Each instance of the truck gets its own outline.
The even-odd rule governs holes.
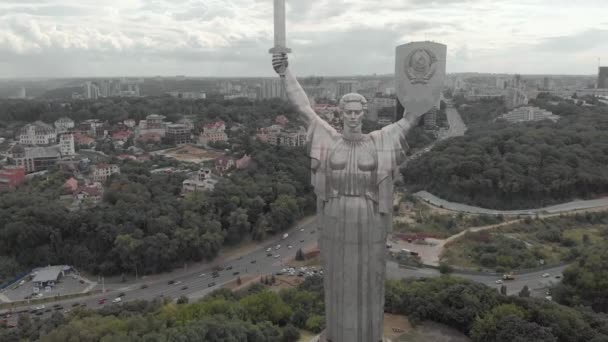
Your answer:
[[[515,278],[513,274],[511,273],[507,273],[509,274],[503,274],[503,280],[514,280]]]

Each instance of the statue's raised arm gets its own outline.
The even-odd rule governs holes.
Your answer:
[[[273,54],[273,68],[281,77],[284,83],[287,95],[291,103],[296,106],[296,110],[301,114],[308,126],[317,116],[317,115],[312,108],[309,99],[294,75],[289,68],[288,58],[286,54],[282,53],[277,54]]]

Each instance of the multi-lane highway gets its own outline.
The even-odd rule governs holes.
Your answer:
[[[111,302],[120,296],[122,302],[136,300],[150,300],[156,298],[169,297],[174,299],[183,295],[193,299],[201,298],[210,292],[217,289],[222,285],[239,277],[252,276],[275,273],[284,268],[287,261],[294,258],[299,247],[311,247],[315,245],[317,237],[317,230],[314,219],[291,230],[288,237],[284,239],[279,238],[262,244],[253,251],[226,261],[216,277],[212,277],[213,269],[211,265],[202,265],[198,267],[191,267],[186,271],[180,270],[164,275],[145,278],[130,284],[111,284],[106,286],[106,293],[75,299],[54,302],[44,304],[46,310],[56,304],[61,304],[61,312],[73,310],[75,303],[93,309],[102,307],[106,305],[117,305]],[[564,266],[516,276],[515,280],[505,282],[510,295],[519,292],[524,285],[528,285],[532,290],[545,288],[553,282],[558,281],[554,276],[562,273]],[[439,272],[433,269],[419,268],[400,268],[394,262],[389,262],[387,266],[387,274],[389,278],[396,279],[407,277],[432,277],[439,276]],[[496,284],[497,276],[480,274],[454,274],[489,286],[499,288],[500,284]],[[28,306],[23,306],[18,309],[32,310],[40,304],[33,304]],[[49,316],[54,310],[50,312],[45,312],[41,317]],[[543,278],[543,273],[549,273],[551,277]],[[16,320],[16,314],[11,319]],[[104,298],[106,302],[100,303]],[[269,247],[271,252],[266,252]]]

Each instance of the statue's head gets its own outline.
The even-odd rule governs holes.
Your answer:
[[[350,130],[354,130],[361,127],[363,118],[367,109],[367,101],[364,96],[356,93],[350,93],[343,96],[340,101],[339,105],[344,125],[345,128],[349,128]]]

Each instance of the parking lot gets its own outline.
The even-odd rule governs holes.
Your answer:
[[[45,291],[43,288],[38,295],[33,293],[34,284],[30,281],[25,281],[22,283],[17,283],[16,286],[10,288],[4,291],[2,294],[12,302],[17,301],[26,300],[28,296],[34,295],[34,298],[45,298],[66,295],[81,293],[89,287],[89,283],[77,279],[76,276],[68,275],[61,278],[55,286],[51,287],[50,291]]]

